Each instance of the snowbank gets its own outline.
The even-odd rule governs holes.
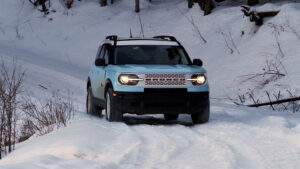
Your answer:
[[[227,104],[222,104],[214,102],[212,108],[212,114],[211,121],[205,125],[191,126],[190,116],[180,116],[179,121],[164,125],[163,116],[131,118],[126,118],[125,121],[134,125],[128,125],[121,123],[110,123],[98,117],[91,117],[84,115],[84,113],[77,115],[77,119],[72,122],[68,127],[60,129],[44,136],[34,138],[17,145],[16,150],[0,161],[0,168],[10,169],[20,168],[24,169],[57,168],[104,168],[119,169],[164,168],[180,169],[184,168],[229,169],[235,168],[256,169],[296,169],[300,164],[300,144],[298,140],[300,139],[300,130],[299,125],[300,119],[299,115],[288,116],[278,112],[271,113],[263,109],[259,110],[239,107]],[[148,125],[146,121],[155,121],[158,125]]]

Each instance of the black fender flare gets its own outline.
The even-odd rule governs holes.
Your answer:
[[[91,85],[91,82],[89,77],[88,76],[86,89],[88,90]]]
[[[110,79],[107,79],[105,83],[104,94],[104,99],[106,97],[106,93],[109,88],[113,88],[111,89],[114,90],[113,87],[113,85]]]

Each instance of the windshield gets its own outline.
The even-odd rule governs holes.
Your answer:
[[[131,46],[117,46],[115,52],[114,63],[118,65],[123,64],[164,64],[169,65],[182,64],[186,65],[190,64],[190,61],[183,48],[179,46],[159,46],[143,45],[135,46],[129,45]]]

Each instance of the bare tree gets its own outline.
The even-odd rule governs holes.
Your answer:
[[[65,96],[58,90],[51,90],[49,95],[46,96],[44,100],[40,98],[34,101],[30,94],[25,98],[21,98],[20,95],[23,91],[23,85],[25,73],[20,69],[14,61],[11,67],[6,66],[3,60],[0,66],[0,160],[5,155],[13,150],[16,143],[23,141],[35,134],[40,135],[50,132],[55,128],[66,126],[68,121],[74,117],[74,107],[70,92]],[[49,90],[46,87],[45,90]]]
[[[18,107],[20,103],[17,97],[22,91],[22,87],[25,73],[18,68],[14,62],[14,64],[11,71],[5,66],[4,61],[2,61],[0,71],[0,109],[1,113],[0,114],[0,160],[3,152],[5,155],[8,151],[9,154],[13,149],[16,142],[16,125],[18,117],[17,112]]]
[[[143,38],[145,37],[144,30],[144,28],[140,14],[139,12],[138,16],[139,14],[139,22],[141,30],[141,34]]]
[[[193,27],[193,28],[198,35],[199,37],[203,42],[203,43],[207,43],[207,40],[203,37],[202,33],[201,33],[199,28],[194,21],[193,17],[191,15],[190,18],[180,10],[176,4],[174,4],[175,6],[178,10],[186,19]]]
[[[291,25],[289,20],[287,18],[286,20],[285,27],[286,25],[287,29],[291,30],[289,31],[292,32],[299,40],[300,38],[300,32],[297,31],[295,27]]]
[[[233,54],[235,50],[238,54],[240,54],[240,52],[237,47],[233,39],[232,34],[230,30],[228,30],[228,34],[224,32],[220,27],[218,32],[222,35],[222,36],[225,42],[226,47],[229,49],[231,54]]]
[[[35,100],[31,97],[23,98],[24,102],[22,106],[22,110],[26,115],[23,131],[25,138],[32,135],[29,134],[35,133],[39,135],[43,135],[48,133],[52,131],[55,127],[58,128],[67,125],[67,121],[73,118],[74,114],[74,108],[72,99],[69,91],[67,96],[63,96],[59,90],[51,90],[51,94],[46,96],[46,99],[42,101],[40,100]]]

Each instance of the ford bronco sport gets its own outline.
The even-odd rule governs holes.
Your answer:
[[[202,68],[202,61],[196,58],[192,62],[183,46],[173,36],[157,36],[149,39],[141,38],[118,38],[116,35],[106,36],[106,38],[98,50],[95,61],[90,70],[87,82],[87,113],[92,114],[101,113],[102,109],[106,109],[106,119],[109,121],[122,121],[123,114],[127,113],[140,115],[145,114],[164,114],[165,120],[176,120],[179,114],[190,114],[195,124],[208,122],[210,112],[209,95],[209,87],[205,69]]]

